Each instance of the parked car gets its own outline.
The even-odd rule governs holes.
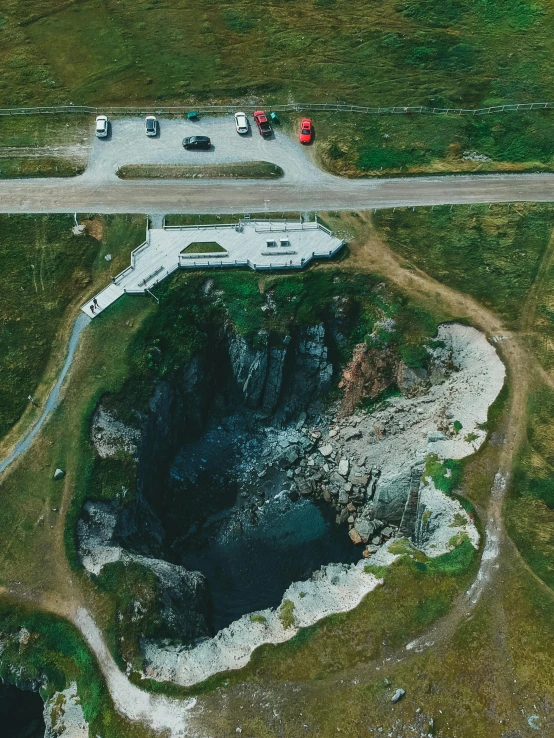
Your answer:
[[[96,116],[96,123],[95,128],[96,136],[100,138],[107,137],[109,129],[109,122],[107,116],[103,115]]]
[[[299,139],[300,143],[305,144],[311,143],[313,136],[313,127],[312,122],[309,118],[305,118],[301,120]]]
[[[258,128],[259,132],[263,137],[269,137],[272,133],[272,128],[267,117],[263,111],[256,111],[254,114],[254,120]]]
[[[245,113],[241,112],[237,112],[234,116],[235,119],[236,129],[239,134],[244,134],[248,133],[249,129],[249,124],[248,119]]]
[[[146,135],[150,137],[156,137],[158,130],[158,123],[157,118],[153,115],[147,115],[145,119],[145,127]]]
[[[189,137],[185,137],[183,140],[183,147],[186,149],[209,149],[211,145],[211,141],[209,137],[205,136],[193,136]]]

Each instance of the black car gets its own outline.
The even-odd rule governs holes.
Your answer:
[[[183,145],[185,149],[209,149],[211,145],[210,137],[204,136],[191,136],[183,139]]]

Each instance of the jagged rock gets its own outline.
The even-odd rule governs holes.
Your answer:
[[[410,473],[400,468],[395,474],[391,474],[384,477],[380,477],[375,485],[374,504],[375,516],[381,519],[384,519],[396,524],[400,523],[409,494],[410,490]]]
[[[394,693],[391,699],[392,704],[393,703],[397,703],[404,697],[406,693],[404,689],[400,688],[398,688]]]
[[[243,336],[236,334],[229,334],[229,354],[233,374],[246,406],[253,408],[259,406],[264,386],[268,365],[268,353],[267,346],[257,349],[252,348],[248,342]]]
[[[326,458],[330,456],[333,452],[333,446],[330,444],[325,444],[319,448],[319,453]]]
[[[434,430],[435,431],[430,431],[427,436],[427,441],[430,443],[446,440],[447,440],[447,436],[442,431]]]
[[[57,468],[54,473],[53,478],[54,480],[58,480],[62,479],[65,475],[65,471],[60,468]]]
[[[350,472],[348,479],[354,485],[365,487],[369,481],[370,477],[368,474],[361,471],[357,468],[353,467]]]
[[[297,462],[300,456],[297,446],[291,446],[283,453],[279,459],[279,466],[283,469],[288,469]]]
[[[393,535],[394,531],[389,525],[381,530],[381,535],[385,537],[385,538],[389,538]]]
[[[399,365],[397,371],[396,379],[398,387],[403,393],[411,394],[425,387],[429,378],[426,369],[422,368],[412,368],[408,366],[402,361]]]
[[[358,544],[362,543],[362,539],[359,534],[356,528],[351,528],[349,532],[349,536],[354,544]]]
[[[345,490],[341,490],[339,493],[338,500],[340,504],[342,504],[346,505],[349,501],[349,496],[348,494]]]
[[[311,479],[306,479],[298,481],[298,490],[301,495],[306,496],[312,494],[314,487],[313,483]]]
[[[284,365],[287,352],[286,348],[280,349],[281,348],[272,347],[269,352],[269,362],[268,362],[262,406],[264,411],[271,413],[274,412],[278,404],[281,392]]]
[[[367,543],[374,531],[375,527],[372,522],[365,519],[358,519],[355,527],[361,542]]]
[[[344,440],[348,442],[348,441],[362,438],[362,432],[360,429],[349,427],[347,427],[341,430],[340,434]]]
[[[346,478],[348,476],[349,468],[349,463],[348,459],[342,458],[339,463],[338,468],[338,473],[342,476]]]

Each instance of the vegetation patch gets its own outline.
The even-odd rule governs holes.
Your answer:
[[[86,167],[86,163],[78,162],[66,158],[56,157],[46,157],[20,157],[0,158],[0,179],[30,178],[37,177],[69,177],[78,175],[83,173]]]
[[[252,622],[258,623],[266,626],[267,622],[267,621],[266,617],[260,614],[255,613],[250,616],[251,623]]]
[[[444,461],[440,461],[438,454],[427,454],[426,461],[423,477],[429,477],[436,488],[446,494],[450,495],[455,488],[459,487],[462,480],[463,464],[460,460],[445,459]]]
[[[227,253],[225,249],[216,242],[195,242],[188,245],[181,253],[187,254],[188,253],[193,254],[216,253]]]
[[[224,164],[202,165],[127,165],[120,167],[117,171],[117,176],[122,179],[181,179],[204,178],[214,179],[223,178],[248,179],[276,179],[283,176],[284,172],[281,167],[271,163],[262,161],[251,161]]]
[[[506,205],[442,206],[411,209],[403,208],[377,211],[374,222],[392,249],[435,278],[460,291],[471,295],[512,323],[517,319],[525,297],[537,274],[542,257],[549,242],[554,222],[554,208],[548,205],[534,204],[519,204],[510,207]]]
[[[282,602],[279,612],[279,618],[284,629],[289,629],[295,626],[294,608],[294,603],[290,600],[287,599]]]

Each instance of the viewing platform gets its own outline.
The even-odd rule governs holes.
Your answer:
[[[131,253],[131,265],[114,278],[111,283],[80,309],[91,317],[95,317],[124,294],[144,294],[177,269],[202,269],[232,267],[247,267],[257,270],[301,269],[314,259],[332,258],[345,243],[319,222],[307,222],[287,220],[243,220],[231,225],[165,226],[147,230],[146,241]],[[196,253],[202,249],[202,244],[206,244],[206,253]]]

